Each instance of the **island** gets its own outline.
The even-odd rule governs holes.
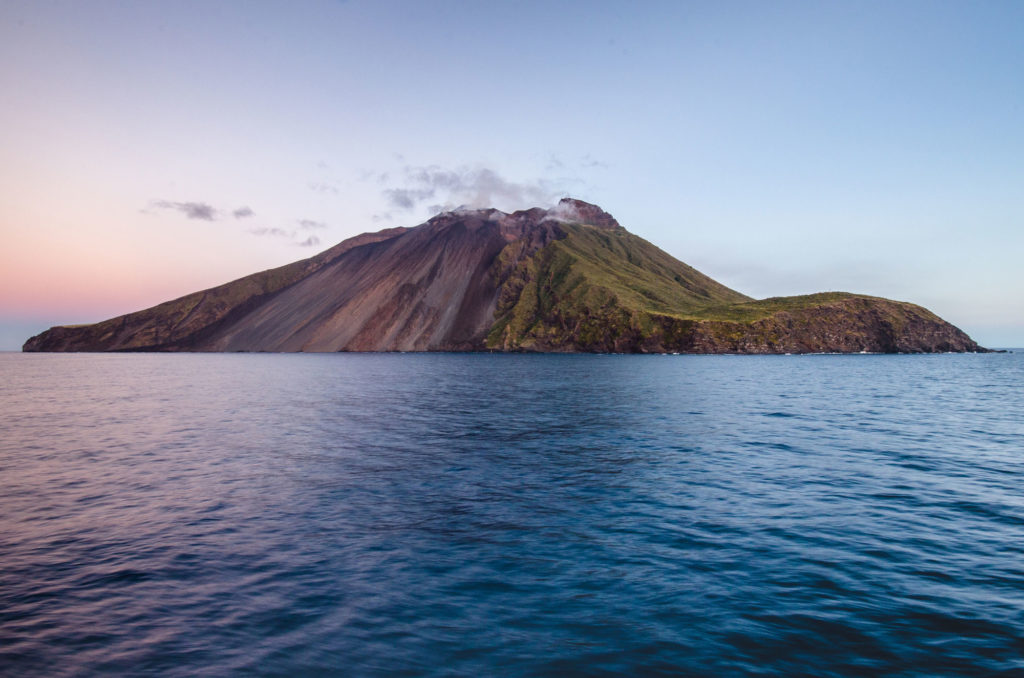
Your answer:
[[[394,228],[352,237],[313,257],[252,275],[143,310],[89,325],[56,326],[26,341],[23,351],[171,351],[222,352],[455,351],[758,354],[809,353],[918,353],[986,351],[963,332],[924,308],[905,302],[841,291],[755,300],[723,285],[628,231],[598,206],[567,197],[550,209],[536,208],[508,213],[493,209],[459,209],[439,214],[414,228]]]

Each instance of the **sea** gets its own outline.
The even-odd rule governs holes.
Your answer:
[[[0,676],[1024,676],[1024,352],[990,354],[749,356],[444,354],[0,354]]]

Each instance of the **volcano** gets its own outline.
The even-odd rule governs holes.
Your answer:
[[[591,204],[567,197],[551,209],[536,208],[509,213],[493,209],[447,211],[414,228],[395,228],[353,237],[311,258],[255,274],[146,309],[90,325],[54,327],[26,341],[23,351],[262,351],[287,352],[386,351],[467,351],[749,353],[870,352],[901,353],[985,351],[963,332],[920,306],[876,297],[837,292],[755,300],[712,279],[623,228],[610,214]]]

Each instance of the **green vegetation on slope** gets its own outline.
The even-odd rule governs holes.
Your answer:
[[[584,278],[592,285],[601,287],[616,298],[620,304],[629,308],[660,313],[677,313],[716,304],[750,301],[750,298],[726,287],[674,258],[645,240],[622,229],[608,230],[578,225],[566,226],[567,238],[551,243],[551,247],[559,251],[558,263],[567,268],[571,262],[575,274]]]
[[[502,282],[497,310],[487,341],[488,348],[504,350],[573,351],[673,351],[761,353],[772,352],[970,350],[974,343],[930,312],[912,304],[840,292],[753,300],[725,287],[622,229],[604,229],[575,224],[564,226],[565,237],[550,243],[530,257],[510,245],[495,264],[495,276]]]
[[[576,346],[599,346],[616,337],[652,329],[651,315],[681,316],[703,308],[752,301],[748,297],[726,287],[670,256],[646,241],[621,229],[605,229],[576,224],[563,225],[567,237],[551,242],[532,257],[518,262],[504,280],[495,317],[487,342],[489,347],[511,349],[570,344]],[[506,271],[513,256],[504,252],[496,264],[497,270]],[[506,248],[511,252],[517,245],[513,243]]]
[[[727,321],[748,323],[763,319],[780,312],[793,312],[831,305],[856,299],[872,300],[892,304],[900,304],[904,303],[880,298],[843,292],[826,292],[820,293],[787,297],[776,297],[724,305],[713,305],[700,309],[695,313],[682,316],[693,319]]]

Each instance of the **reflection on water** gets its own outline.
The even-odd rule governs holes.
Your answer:
[[[1024,524],[1022,355],[780,357],[443,355],[74,355],[0,354],[0,479],[0,668],[31,675],[132,674],[558,675],[689,674],[921,675],[1024,671]]]

